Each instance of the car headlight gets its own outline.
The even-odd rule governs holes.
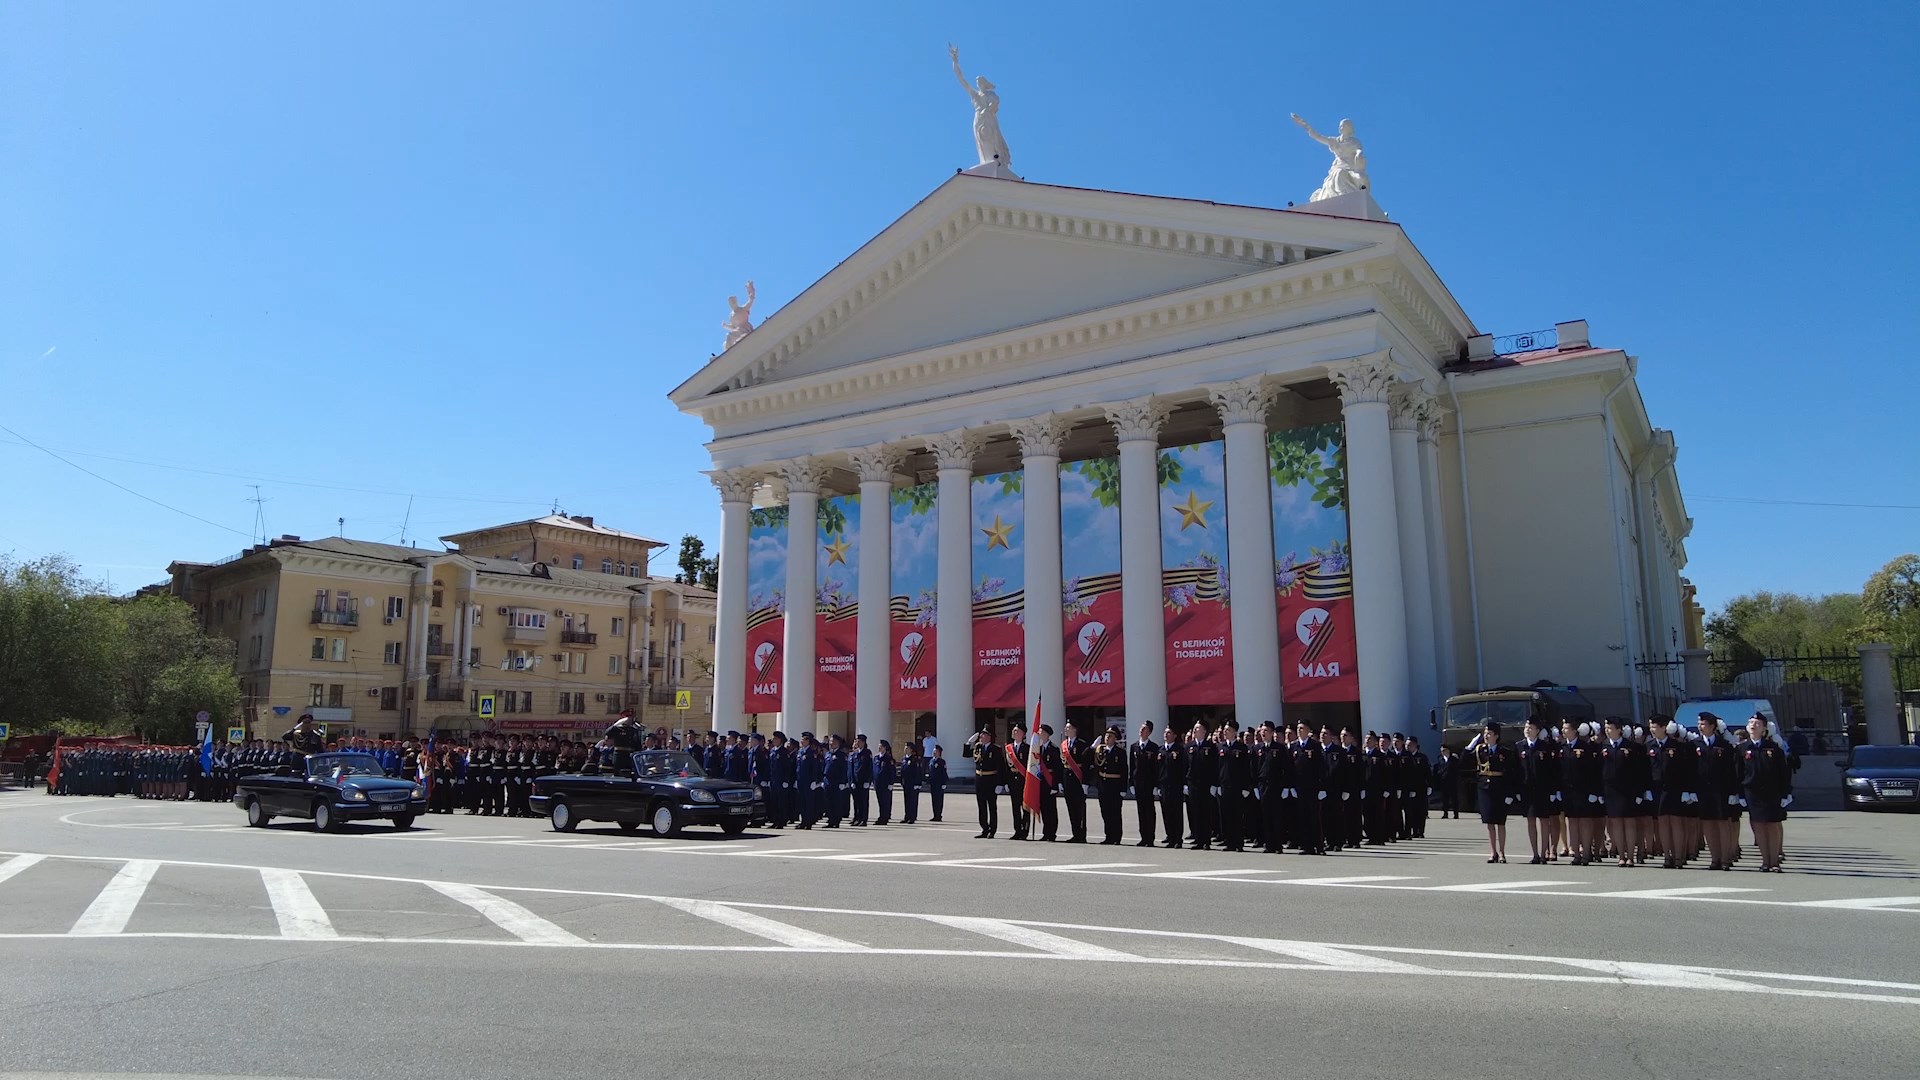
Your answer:
[[[411,790],[411,799],[416,800],[425,798],[427,794],[425,788],[418,784],[414,784]]]
[[[1871,790],[1871,784],[1869,779],[1857,777],[1848,777],[1845,782],[1847,787],[1860,790]]]
[[[363,802],[367,801],[368,797],[364,791],[358,789],[348,788],[341,791],[342,800]]]
[[[689,790],[689,797],[691,801],[698,803],[717,803],[717,798],[712,791],[696,788]]]

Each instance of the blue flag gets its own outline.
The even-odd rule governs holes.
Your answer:
[[[212,768],[213,738],[213,724],[209,720],[200,752],[200,762],[203,775],[210,773]]]

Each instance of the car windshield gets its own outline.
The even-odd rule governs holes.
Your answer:
[[[1866,746],[1854,748],[1851,765],[1860,768],[1920,768],[1920,746]]]
[[[386,771],[373,756],[365,754],[325,754],[309,756],[306,763],[309,777],[386,776]]]
[[[1522,726],[1532,713],[1531,701],[1506,699],[1452,703],[1447,708],[1447,728],[1480,728],[1489,718],[1507,728],[1516,728]]]
[[[686,753],[654,751],[635,755],[636,775],[642,779],[677,778],[681,777],[702,778],[706,776],[704,768]]]

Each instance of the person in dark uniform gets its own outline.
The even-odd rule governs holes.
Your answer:
[[[979,816],[980,830],[976,838],[992,839],[997,836],[999,819],[997,802],[998,794],[1006,789],[1008,775],[1005,760],[1005,749],[994,739],[990,727],[984,727],[972,741],[971,752],[974,764],[974,784]]]
[[[1388,842],[1385,809],[1385,786],[1391,782],[1390,765],[1380,745],[1380,738],[1377,732],[1369,731],[1366,736],[1361,762],[1363,774],[1361,797],[1366,846],[1381,846]]]
[[[1023,800],[1029,754],[1029,747],[1024,726],[1017,722],[1010,725],[1009,741],[1004,750],[1003,761],[1007,776],[1005,790],[1010,798],[1010,839],[1024,841],[1030,836],[1031,820]]]
[[[1430,802],[1433,791],[1431,776],[1431,761],[1421,748],[1417,737],[1409,736],[1407,741],[1410,770],[1408,782],[1412,788],[1409,804],[1410,826],[1414,839],[1424,839],[1427,821],[1430,814]]]
[[[768,754],[770,784],[766,793],[769,801],[769,823],[772,828],[782,829],[796,820],[796,753],[783,731],[777,730],[771,736]]]
[[[1546,864],[1553,854],[1551,838],[1547,834],[1547,819],[1551,817],[1556,784],[1551,745],[1543,739],[1539,719],[1530,715],[1523,726],[1523,737],[1515,750],[1518,759],[1519,773],[1517,787],[1521,808],[1525,815],[1531,852],[1530,864]]]
[[[1241,740],[1237,723],[1230,721],[1221,727],[1217,775],[1220,831],[1225,852],[1244,852],[1244,817],[1252,786],[1251,760],[1246,744]]]
[[[1605,722],[1606,739],[1599,751],[1601,759],[1601,794],[1604,803],[1609,837],[1620,868],[1636,865],[1640,811],[1649,792],[1650,779],[1644,747],[1625,737],[1625,724],[1619,717],[1608,717]]]
[[[1288,819],[1296,816],[1295,798],[1292,784],[1293,762],[1291,741],[1276,745],[1268,726],[1264,724],[1255,730],[1261,734],[1256,737],[1267,741],[1265,747],[1257,749],[1253,763],[1257,800],[1255,807],[1262,826],[1260,841],[1263,852],[1271,854],[1281,853],[1294,823]]]
[[[927,772],[926,783],[930,801],[931,821],[938,824],[942,821],[944,802],[949,776],[948,764],[944,756],[944,747],[936,742],[926,763]]]
[[[1387,759],[1390,771],[1385,810],[1387,815],[1389,840],[1400,841],[1410,839],[1411,833],[1407,811],[1407,800],[1411,785],[1406,776],[1406,759],[1403,733],[1396,732],[1382,737],[1383,756]]]
[[[798,799],[799,829],[812,830],[820,817],[827,798],[824,754],[811,732],[801,732],[799,746],[795,752],[795,789]]]
[[[1346,845],[1345,811],[1348,804],[1348,778],[1347,757],[1330,725],[1322,725],[1316,745],[1320,753],[1323,789],[1326,793],[1321,812],[1322,833],[1320,840],[1323,851],[1341,852]]]
[[[1042,723],[1032,736],[1037,742],[1037,748],[1043,774],[1038,785],[1039,799],[1039,828],[1042,842],[1054,842],[1057,838],[1059,819],[1059,807],[1058,794],[1061,789],[1064,773],[1062,749],[1052,741],[1054,733],[1051,725]],[[1014,792],[1017,802],[1024,808],[1024,783]],[[1026,809],[1031,828],[1032,810]]]
[[[1792,801],[1792,757],[1775,736],[1767,719],[1757,711],[1747,723],[1748,740],[1741,749],[1740,782],[1762,863],[1761,872],[1782,873],[1784,821]]]
[[[849,755],[849,796],[852,803],[851,826],[866,827],[870,822],[870,803],[869,794],[875,787],[875,756],[869,748],[867,738],[864,734],[856,733]]]
[[[853,788],[851,756],[839,734],[829,734],[824,771],[825,813],[828,829],[838,829],[848,814]]]
[[[1721,722],[1715,713],[1702,711],[1696,721],[1700,741],[1695,747],[1697,756],[1695,775],[1698,813],[1710,859],[1710,870],[1730,870],[1734,845],[1732,832],[1737,823],[1733,812],[1741,795],[1741,760],[1737,755],[1733,746],[1721,730]]]
[[[877,824],[884,825],[892,823],[893,791],[899,775],[898,764],[888,740],[879,740],[879,751],[872,756],[872,783],[878,810]]]
[[[1123,824],[1123,806],[1127,789],[1127,750],[1121,743],[1122,727],[1109,726],[1099,748],[1095,751],[1094,766],[1104,831],[1103,845],[1118,845],[1122,842]]]
[[[1160,746],[1152,740],[1152,724],[1148,722],[1139,724],[1137,741],[1129,747],[1127,767],[1129,792],[1135,803],[1137,825],[1140,837],[1135,846],[1152,847],[1156,833],[1156,804],[1160,796],[1161,763],[1163,755]]]
[[[325,739],[320,733],[311,713],[302,713],[294,726],[281,736],[281,741],[288,744],[295,752],[303,755],[325,752]]]
[[[1159,796],[1164,828],[1164,847],[1179,848],[1184,846],[1184,811],[1187,795],[1186,786],[1188,782],[1188,750],[1184,739],[1169,726],[1164,730],[1159,765]]]
[[[902,811],[901,824],[913,824],[917,822],[920,788],[925,784],[926,772],[925,760],[920,756],[917,740],[908,740],[899,763],[899,777],[902,796]]]
[[[1514,800],[1513,790],[1518,768],[1515,753],[1500,742],[1501,730],[1497,722],[1488,720],[1472,750],[1479,816],[1487,831],[1491,853],[1488,863],[1505,863],[1506,821]]]
[[[1656,822],[1665,856],[1663,868],[1682,869],[1697,853],[1692,840],[1692,825],[1697,819],[1697,775],[1698,755],[1694,746],[1684,738],[1683,730],[1678,723],[1669,721],[1655,732],[1659,737],[1649,742],[1650,766],[1655,776],[1659,806]]]
[[[1190,735],[1187,762],[1188,824],[1193,846],[1199,850],[1210,850],[1215,833],[1215,817],[1217,812],[1219,761],[1218,747],[1212,740],[1201,723],[1196,722]]]
[[[492,815],[495,803],[493,792],[493,748],[491,736],[483,735],[476,742],[469,756],[469,799],[468,814],[473,815]]]
[[[1064,799],[1071,835],[1067,842],[1081,844],[1087,843],[1087,824],[1086,805],[1089,789],[1093,783],[1092,752],[1084,741],[1078,738],[1076,724],[1069,722],[1064,725],[1064,736],[1059,748],[1061,771],[1054,776]]]
[[[1326,855],[1322,816],[1329,793],[1326,772],[1326,757],[1321,746],[1313,740],[1310,725],[1303,722],[1295,728],[1295,740],[1286,747],[1286,782],[1293,795],[1291,807],[1294,816],[1289,828],[1296,850],[1304,854]]]

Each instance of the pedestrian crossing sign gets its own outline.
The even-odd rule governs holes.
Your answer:
[[[0,741],[6,741],[10,736],[10,723],[0,723]]]
[[[241,743],[246,741],[246,729],[242,726],[231,726],[227,728],[227,742],[232,743]]]
[[[482,694],[478,696],[477,714],[482,719],[492,719],[495,714],[495,694]]]
[[[675,708],[678,710],[690,710],[692,706],[692,698],[691,691],[687,690],[677,690],[675,694]]]

